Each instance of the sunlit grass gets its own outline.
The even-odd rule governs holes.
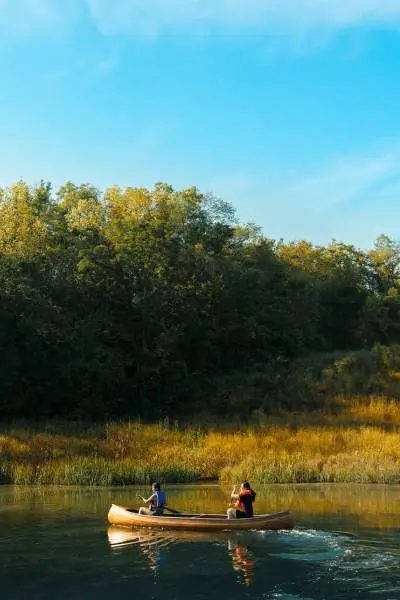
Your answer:
[[[42,485],[46,484],[99,486],[145,484],[157,479],[167,483],[178,483],[217,479],[227,483],[237,482],[246,478],[262,483],[341,482],[380,483],[400,483],[400,403],[378,397],[355,401],[338,398],[334,409],[305,414],[258,415],[258,422],[250,427],[228,431],[225,423],[224,429],[201,427],[180,427],[167,421],[155,424],[143,424],[139,422],[110,423],[100,426],[51,422],[35,427],[25,424],[0,427],[0,482],[28,485]]]

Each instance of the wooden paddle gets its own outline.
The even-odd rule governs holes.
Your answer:
[[[171,508],[167,506],[164,506],[164,510],[166,510],[174,514],[181,514],[181,511],[176,510]]]

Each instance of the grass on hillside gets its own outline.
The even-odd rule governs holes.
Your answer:
[[[0,426],[0,482],[13,484],[112,485],[147,484],[155,479],[169,484],[218,479],[226,483],[236,482],[246,478],[259,483],[341,482],[378,483],[400,483],[400,402],[380,398],[366,398],[353,401],[343,399],[336,404],[335,412],[322,411],[305,414],[288,413],[271,417],[259,413],[257,425],[233,428],[200,425],[184,427],[171,423],[144,424],[137,422],[110,423],[102,426],[68,423],[49,422],[35,425],[21,423]]]

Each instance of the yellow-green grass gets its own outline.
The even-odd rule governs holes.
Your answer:
[[[400,483],[400,402],[380,398],[368,398],[355,400],[337,399],[334,411],[295,414],[289,413],[270,416],[259,414],[257,423],[251,426],[229,430],[226,426],[181,426],[167,422],[148,424],[137,422],[111,423],[100,426],[51,422],[33,427],[27,424],[3,425],[0,429],[0,481],[13,484],[114,485],[145,484],[157,479],[167,483],[178,483],[218,479],[226,483],[237,482],[246,478],[260,483],[343,482],[380,483]]]

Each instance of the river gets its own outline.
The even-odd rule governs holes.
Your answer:
[[[86,488],[54,487],[32,488],[0,486],[0,600],[87,600],[132,599],[163,600],[202,599],[341,600],[400,600],[400,487],[391,486],[321,485],[274,486],[257,489],[256,512],[268,512],[290,507],[296,522],[293,532],[271,532],[257,531],[205,533],[176,532],[140,529],[128,530],[108,526],[106,518],[109,504],[136,505],[136,493],[148,493],[147,488]],[[170,506],[177,509],[214,512],[226,510],[230,488],[213,485],[166,486]]]

